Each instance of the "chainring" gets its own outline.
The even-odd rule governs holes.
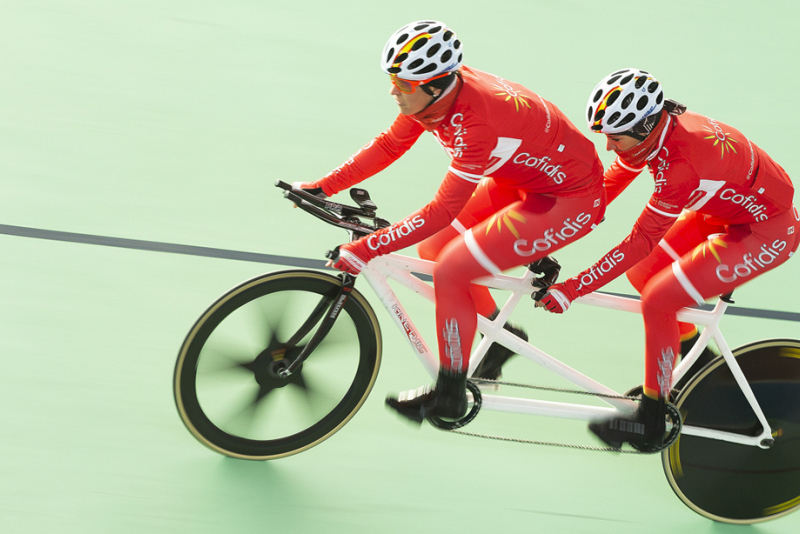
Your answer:
[[[461,418],[453,420],[443,419],[436,416],[430,416],[427,419],[433,426],[442,430],[454,430],[462,427],[468,424],[475,419],[482,405],[482,395],[477,385],[470,381],[467,381],[466,386],[468,390],[472,393],[473,399],[473,404],[468,413]]]

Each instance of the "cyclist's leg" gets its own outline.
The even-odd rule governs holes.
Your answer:
[[[626,275],[633,286],[640,294],[650,279],[701,243],[707,240],[708,236],[725,232],[724,226],[708,223],[702,214],[685,211],[668,232],[649,256],[627,271]],[[690,323],[679,322],[680,339],[689,349],[698,335],[697,327]]]
[[[676,313],[683,307],[703,302],[707,298],[731,292],[735,288],[780,265],[792,256],[798,247],[797,218],[796,211],[790,210],[770,220],[752,225],[729,226],[726,234],[713,236],[677,261],[651,278],[642,293],[642,310],[645,327],[646,347],[645,393],[668,397],[674,357],[679,349],[679,332]]]
[[[469,229],[506,206],[521,199],[519,189],[498,185],[492,178],[485,178],[481,182],[464,208],[451,225],[418,244],[417,248],[420,258],[432,261],[436,261],[443,248],[452,240],[462,235]],[[471,292],[478,312],[487,318],[498,309],[487,287],[476,285],[471,285]]]

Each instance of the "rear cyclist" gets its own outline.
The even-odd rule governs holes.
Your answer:
[[[681,332],[691,334],[692,325],[680,325],[676,317],[678,310],[724,294],[788,260],[797,249],[800,230],[800,215],[792,203],[794,188],[788,175],[771,157],[732,126],[689,111],[679,103],[664,99],[662,86],[650,73],[632,68],[611,73],[596,86],[589,98],[587,113],[590,130],[606,134],[608,150],[616,151],[617,157],[604,176],[609,203],[647,166],[655,182],[654,192],[628,237],[590,268],[563,283],[553,286],[541,303],[552,312],[563,313],[574,299],[596,290],[626,271],[633,285],[640,291],[646,338],[644,394],[637,413],[632,418],[615,418],[590,424],[590,429],[609,445],[616,447],[627,441],[643,450],[660,448],[665,430],[665,401],[670,394],[672,369],[681,346]]]
[[[476,331],[477,313],[491,317],[497,308],[487,288],[470,284],[475,279],[532,262],[588,234],[602,218],[605,206],[601,164],[593,144],[552,104],[523,86],[462,64],[462,46],[455,33],[439,21],[418,21],[402,27],[388,39],[380,61],[392,84],[391,93],[401,111],[390,128],[368,144],[343,165],[315,183],[294,184],[315,194],[333,195],[381,171],[404,154],[425,131],[430,131],[452,159],[433,201],[397,223],[359,240],[339,246],[332,264],[341,270],[357,275],[372,258],[418,243],[421,258],[437,261],[433,272],[440,367],[436,386],[387,399],[387,403],[405,417],[420,422],[427,416],[460,417],[466,412],[466,382],[470,353]],[[508,351],[495,344],[485,358],[489,365],[478,372],[495,378]],[[413,186],[414,177],[402,186]]]

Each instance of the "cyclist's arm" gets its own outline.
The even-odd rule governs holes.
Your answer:
[[[658,244],[669,229],[677,220],[699,181],[697,175],[685,160],[676,160],[667,165],[669,182],[656,182],[655,190],[648,203],[636,222],[631,232],[625,239],[591,267],[566,282],[570,290],[574,291],[577,297],[597,290],[625,272],[647,256]]]
[[[382,133],[352,156],[349,160],[323,178],[309,184],[308,188],[321,188],[326,195],[331,196],[364,180],[383,170],[400,157],[412,146],[424,131],[421,125],[415,121],[400,114],[388,130]]]
[[[646,208],[637,220],[630,234],[617,246],[610,251],[592,266],[567,282],[575,292],[575,297],[584,295],[597,290],[624,273],[648,255],[663,237],[677,219],[673,217],[655,213]]]
[[[604,172],[604,186],[606,191],[607,203],[611,203],[642,171],[646,167],[636,168],[624,162],[618,156],[609,168]]]

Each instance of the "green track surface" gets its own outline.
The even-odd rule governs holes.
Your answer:
[[[581,128],[588,91],[610,70],[632,66],[651,71],[665,85],[667,96],[742,130],[800,182],[800,155],[796,143],[800,3],[793,1],[509,1],[501,3],[462,1],[383,3],[359,0],[297,3],[247,0],[0,1],[0,225],[319,260],[346,236],[292,209],[272,185],[275,180],[312,180],[327,173],[390,124],[396,112],[378,57],[386,38],[405,22],[425,18],[442,19],[458,31],[468,64],[522,83],[556,104]],[[0,533],[20,533],[491,532],[594,533],[797,533],[800,513],[749,528],[715,524],[691,512],[671,493],[657,456],[639,457],[484,441],[406,425],[384,409],[383,395],[423,384],[428,379],[381,308],[386,353],[375,390],[355,419],[328,441],[299,455],[267,463],[222,458],[196,442],[181,424],[172,399],[171,378],[179,346],[195,319],[219,294],[246,278],[285,266],[0,234]],[[522,306],[515,316],[542,348],[621,392],[641,381],[643,335],[639,317],[577,307],[561,318]],[[430,199],[446,169],[447,157],[428,135],[401,160],[366,185],[386,218],[397,221]],[[645,174],[610,208],[605,225],[558,256],[567,274],[576,274],[623,238],[653,188]],[[765,310],[800,312],[800,259],[736,291],[739,306]],[[535,439],[595,444],[581,423],[488,413],[479,418],[476,429]],[[722,326],[732,347],[765,337],[800,337],[800,322],[729,316]],[[563,384],[516,359],[504,372],[508,380]],[[430,309],[412,299],[408,309],[432,330]],[[631,294],[627,280],[616,280],[607,290]],[[594,137],[605,164],[612,162],[599,137]]]

